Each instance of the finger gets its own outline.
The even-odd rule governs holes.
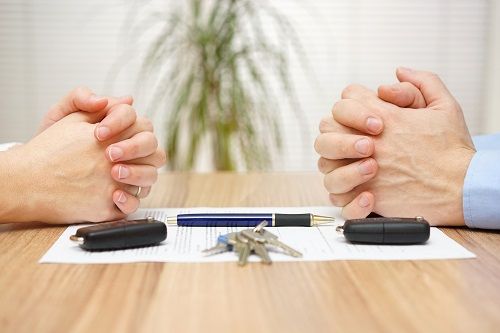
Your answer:
[[[358,99],[362,100],[367,99],[376,99],[377,97],[376,93],[373,91],[361,85],[357,84],[351,84],[344,88],[341,94],[341,98],[344,99]]]
[[[140,203],[139,199],[130,194],[125,191],[121,190],[116,190],[115,192],[114,190],[112,197],[113,197],[113,201],[118,208],[125,214],[130,214],[134,212],[138,209]]]
[[[324,174],[327,174],[339,168],[340,167],[350,164],[356,161],[355,159],[343,159],[337,160],[327,159],[323,157],[320,157],[317,164],[318,166],[319,171]]]
[[[420,90],[412,84],[408,82],[402,82],[389,85],[383,85],[379,86],[378,91],[378,96],[383,100],[389,103],[394,104],[400,107],[409,108],[423,108],[427,107],[426,102]]]
[[[122,132],[134,124],[137,118],[137,114],[134,108],[127,104],[117,104],[112,107],[109,111],[106,116],[97,126],[95,130],[95,136],[99,141],[103,141],[108,139]]]
[[[117,141],[122,141],[128,139],[129,139],[135,135],[142,132],[153,132],[154,128],[152,122],[148,119],[144,117],[137,117],[137,118],[134,124],[120,133],[115,137],[113,139]]]
[[[349,192],[357,186],[368,181],[374,177],[378,169],[378,165],[373,158],[368,158],[339,168],[324,176],[324,185],[328,192],[334,194],[340,194]]]
[[[329,197],[330,201],[334,206],[339,207],[343,207],[345,206],[352,201],[359,195],[358,191],[353,190],[347,193],[339,194],[331,194],[330,192]]]
[[[413,70],[405,67],[399,67],[396,71],[397,78],[402,82],[408,82],[414,85],[421,91],[427,105],[431,106],[440,101],[455,101],[454,99],[440,78],[435,74],[431,72]]]
[[[106,151],[106,155],[108,159],[112,162],[123,161],[127,161],[148,156],[156,152],[158,146],[158,142],[154,134],[150,132],[141,132],[128,139],[124,140],[113,144],[107,147]]]
[[[329,159],[361,158],[372,155],[374,151],[374,144],[371,138],[364,136],[347,134],[331,133],[323,133],[318,136],[314,144],[316,152],[323,157]]]
[[[357,130],[343,125],[338,123],[332,116],[330,113],[329,115],[322,118],[319,125],[319,129],[320,133],[334,132],[348,134],[358,134],[362,135],[362,133],[361,132]]]
[[[130,164],[147,165],[154,166],[155,168],[159,168],[163,167],[166,163],[167,159],[166,154],[164,150],[160,148],[157,148],[156,152],[148,156],[141,158],[130,160],[126,163]]]
[[[383,123],[380,117],[358,101],[354,99],[342,99],[335,104],[332,110],[332,115],[335,121],[342,125],[358,130],[364,133],[377,135],[381,133],[383,129]]]
[[[138,165],[120,164],[116,164],[112,166],[111,172],[112,178],[121,183],[143,187],[151,186],[157,181],[158,175],[158,171],[155,167],[147,165]]]
[[[342,215],[346,220],[349,219],[365,218],[372,212],[374,205],[375,199],[372,193],[368,192],[362,192],[359,196],[342,208]]]

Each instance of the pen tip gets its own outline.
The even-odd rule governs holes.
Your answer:
[[[175,216],[169,216],[168,218],[167,216],[166,223],[169,224],[177,224],[177,217]]]
[[[334,217],[326,216],[313,215],[313,224],[315,225],[319,225],[331,223],[335,221],[335,219]]]

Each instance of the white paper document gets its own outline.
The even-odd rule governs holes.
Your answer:
[[[199,208],[177,208],[143,209],[130,216],[129,220],[151,216],[160,221],[166,221],[166,217],[184,213],[310,213],[320,215],[333,216],[337,219],[334,224],[311,227],[270,227],[266,229],[279,236],[281,241],[303,253],[303,258],[293,258],[278,252],[270,252],[270,256],[273,261],[316,261],[339,260],[418,260],[472,258],[476,256],[436,228],[431,228],[430,239],[425,244],[401,246],[387,245],[353,245],[346,241],[342,235],[335,231],[336,226],[343,224],[344,220],[340,217],[340,209],[333,207],[245,207]],[[187,263],[204,262],[219,262],[236,261],[236,254],[231,252],[210,256],[203,256],[201,251],[216,244],[219,235],[243,229],[230,227],[180,227],[168,225],[168,239],[159,245],[142,248],[100,252],[90,252],[83,250],[69,239],[82,225],[69,226],[41,259],[40,263],[63,263],[86,264],[147,262],[183,262]],[[258,256],[252,255],[249,261],[259,261]]]

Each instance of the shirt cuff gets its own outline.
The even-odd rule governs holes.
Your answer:
[[[10,142],[12,143],[8,143],[0,144],[0,152],[2,151],[6,151],[13,147],[14,146],[18,145],[20,143],[14,142]]]
[[[466,225],[472,228],[495,229],[500,229],[500,174],[499,170],[500,158],[500,150],[482,150],[476,152],[471,161],[464,181],[463,196],[463,212]]]

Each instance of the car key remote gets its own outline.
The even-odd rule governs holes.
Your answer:
[[[392,218],[378,217],[376,218],[354,219],[346,220],[343,226],[337,227],[337,231],[342,232],[345,238],[349,241],[355,243],[384,244],[413,244],[424,243],[429,239],[430,233],[430,225],[423,217],[409,218]]]
[[[167,227],[163,222],[157,221],[150,217],[139,220],[133,220],[129,221],[125,220],[103,223],[78,229],[75,234],[69,238],[77,243],[82,248],[90,251],[103,250],[113,250],[147,246],[156,244],[165,240],[167,236]]]

